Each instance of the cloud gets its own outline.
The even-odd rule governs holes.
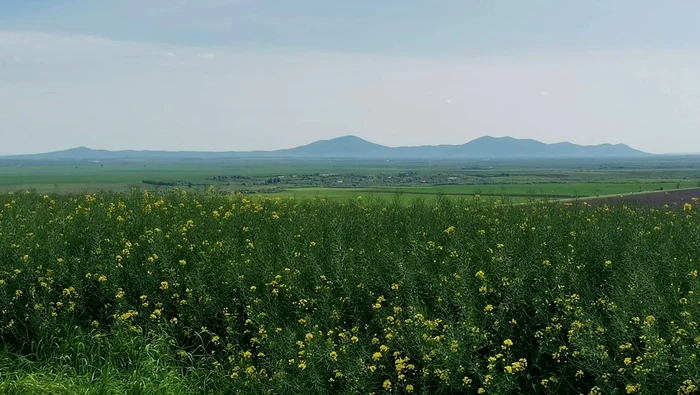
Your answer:
[[[83,145],[109,149],[234,150],[285,148],[324,138],[353,133],[386,145],[457,144],[486,134],[533,138],[549,142],[567,140],[585,144],[592,137],[601,142],[624,142],[644,150],[663,152],[681,151],[700,144],[695,125],[686,121],[700,118],[700,52],[671,52],[552,54],[523,57],[469,58],[379,56],[349,53],[245,51],[222,47],[177,46],[113,40],[90,36],[75,36],[0,30],[0,49],[4,63],[0,75],[0,129],[9,132],[0,146],[2,153],[49,151]],[[532,100],[533,93],[576,92],[553,100]],[[444,111],[449,104],[459,103],[461,111]],[[674,137],[658,139],[660,131]]]
[[[206,59],[208,59],[217,58],[215,57],[217,56],[212,53],[201,53],[197,55],[199,56],[198,57]]]
[[[541,92],[540,95],[545,96],[551,96],[551,93],[547,92]]]

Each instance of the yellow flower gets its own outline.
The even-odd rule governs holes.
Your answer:
[[[138,312],[131,310],[128,311],[122,314],[118,317],[120,319],[118,320],[125,321],[130,319],[133,317],[138,316]]]
[[[312,333],[307,333],[305,336],[305,341],[310,342],[314,337]]]
[[[509,347],[513,345],[513,343],[511,339],[507,339],[502,343],[507,347]]]
[[[382,386],[383,386],[384,389],[389,390],[392,388],[392,384],[390,380],[389,381],[388,379],[384,381]]]
[[[187,264],[186,260],[182,259],[178,261],[178,263],[183,266]]]
[[[97,280],[99,282],[103,283],[107,281],[107,277],[104,275],[100,275]]]
[[[456,229],[454,226],[450,226],[444,230],[444,233],[449,234],[447,235],[454,233]]]
[[[484,311],[489,312],[490,312],[495,308],[490,304],[488,304],[484,309]]]
[[[163,290],[167,290],[169,286],[168,282],[166,281],[164,281],[160,283],[160,289]]]
[[[337,361],[338,355],[336,351],[333,351],[329,354],[331,358],[332,359],[335,361]]]
[[[639,384],[627,384],[625,388],[626,392],[629,393],[634,393],[638,392],[641,388],[641,385]]]
[[[406,392],[411,393],[415,390],[414,389],[413,385],[409,384],[405,387],[406,391]]]
[[[606,260],[605,263],[606,266],[610,266],[612,263],[612,261],[610,260]]]

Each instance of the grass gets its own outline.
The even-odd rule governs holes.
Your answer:
[[[179,393],[488,393],[499,394],[696,393],[700,377],[700,330],[697,323],[700,307],[696,240],[700,237],[699,201],[674,209],[547,204],[511,205],[477,198],[412,200],[248,198],[238,195],[177,191],[162,193],[139,191],[82,195],[25,193],[0,195],[0,393],[113,393],[142,394]]]
[[[522,202],[540,198],[561,199],[682,188],[697,187],[700,174],[700,164],[695,158],[669,158],[661,157],[642,160],[617,160],[595,161],[588,160],[448,161],[402,161],[294,160],[281,161],[236,159],[203,161],[109,161],[98,163],[87,161],[64,161],[0,160],[0,191],[33,190],[42,193],[88,193],[98,191],[114,191],[127,192],[135,187],[167,190],[167,186],[156,187],[143,184],[144,180],[200,186],[213,185],[223,191],[258,192],[261,196],[306,198],[323,197],[343,201],[361,195],[391,201],[397,193],[407,196],[431,198],[441,195],[447,195],[455,199],[479,194],[488,199]],[[264,180],[281,175],[287,175],[280,184],[266,185]],[[411,174],[411,180],[397,185],[395,180],[407,172]],[[247,179],[228,179],[224,182],[214,180],[221,176],[243,176]],[[341,180],[350,187],[336,188]],[[338,174],[332,178],[320,176],[325,173]],[[304,181],[292,175],[306,176]],[[351,186],[355,182],[362,182],[362,186]],[[440,185],[449,182],[455,185]]]

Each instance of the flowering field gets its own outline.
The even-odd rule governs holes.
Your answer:
[[[241,196],[175,191],[163,194],[138,191],[80,196],[50,196],[30,193],[0,195],[0,393],[375,393],[696,394],[700,385],[700,278],[700,217],[693,201],[680,208],[591,207],[581,204],[500,205],[479,199],[402,202],[357,200],[347,202],[283,199],[248,200]]]

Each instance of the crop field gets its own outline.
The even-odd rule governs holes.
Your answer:
[[[700,201],[690,194],[682,205],[653,207],[616,204],[558,203],[506,204],[480,197],[392,200],[356,196],[350,199],[244,197],[239,194],[178,189],[165,192],[144,191],[88,193],[2,193],[0,201],[0,393],[101,394],[202,394],[448,393],[501,394],[696,394],[700,385],[700,281],[699,277]]]
[[[166,190],[178,187],[190,190],[213,188],[225,192],[239,192],[250,196],[311,198],[322,197],[343,201],[360,195],[392,201],[398,194],[410,199],[418,197],[430,199],[443,194],[455,199],[479,195],[486,199],[519,202],[544,199],[552,200],[658,191],[700,188],[700,160],[695,157],[655,157],[643,159],[576,160],[572,159],[490,161],[480,160],[399,161],[357,160],[270,160],[256,159],[184,160],[110,160],[101,162],[85,160],[24,160],[0,159],[0,193],[30,190],[40,193],[91,193],[101,191],[127,192],[132,189]]]

